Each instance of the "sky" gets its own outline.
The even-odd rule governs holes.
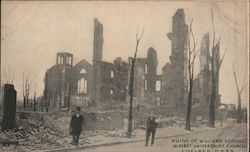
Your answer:
[[[1,7],[1,64],[2,62],[1,77],[2,83],[11,82],[13,78],[13,83],[17,92],[18,99],[22,99],[22,85],[23,73],[29,76],[30,81],[32,81],[31,90],[31,95],[36,89],[37,95],[42,96],[44,87],[44,77],[46,70],[56,64],[56,52],[68,52],[73,54],[74,64],[84,59],[92,63],[94,17],[97,18],[103,24],[104,30],[103,61],[113,62],[116,57],[121,57],[125,60],[134,53],[136,41],[136,34],[138,27],[145,27],[144,33],[138,51],[138,57],[146,57],[147,49],[152,46],[157,50],[158,58],[158,66],[157,71],[160,75],[162,67],[169,61],[171,53],[171,41],[167,38],[166,34],[172,31],[172,17],[178,8],[183,8],[185,12],[186,22],[189,25],[192,19],[195,38],[199,47],[204,34],[209,32],[211,42],[212,34],[211,7],[214,11],[215,37],[216,41],[222,32],[221,47],[221,55],[228,45],[228,50],[221,68],[220,75],[220,91],[222,103],[236,103],[237,99],[236,87],[233,76],[232,68],[232,64],[235,64],[238,79],[240,86],[246,77],[248,72],[247,31],[247,5],[246,0],[236,1],[222,1],[218,2],[198,1],[191,1],[120,1],[117,2],[107,1],[3,1]],[[247,105],[248,97],[248,90],[244,89],[242,101],[243,105]],[[197,60],[195,73],[199,72],[199,60]]]

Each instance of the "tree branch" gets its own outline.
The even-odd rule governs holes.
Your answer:
[[[191,51],[190,50],[191,55],[196,49],[197,42],[194,37],[194,34],[192,28],[193,19],[192,18],[190,25],[190,32],[192,37],[193,43],[193,47]],[[190,48],[191,50],[191,45]],[[190,41],[189,42],[190,44]]]
[[[15,78],[15,71],[11,80],[12,85]]]
[[[245,77],[243,82],[242,85],[242,86],[240,90],[240,94],[241,94],[247,85]]]
[[[139,32],[139,28],[138,26],[136,37],[136,41],[139,42],[140,42],[141,39],[144,32],[144,25],[141,33],[139,37],[138,36]]]
[[[235,67],[233,63],[233,69],[234,79],[236,84],[238,95],[240,94],[239,86],[237,80],[236,72],[235,71]]]
[[[24,88],[25,88],[24,85],[24,72],[23,74],[23,86],[22,84],[23,90],[23,97],[25,97]]]
[[[213,9],[211,7],[211,12],[212,20],[213,34],[213,42],[212,45],[213,43],[213,47],[214,49],[215,37],[215,31],[214,20]]]
[[[218,72],[220,68],[225,56],[228,49],[228,43],[227,45],[221,60],[219,64],[218,70]]]
[[[142,36],[144,32],[144,26],[143,28],[142,31],[139,37],[138,37],[138,33],[139,33],[139,27],[138,26],[137,33],[136,33],[136,49],[135,48],[134,61],[137,55],[137,51],[138,51],[138,46],[142,38]],[[135,61],[134,62],[135,62]]]
[[[196,57],[197,57],[198,54],[200,50],[198,49],[197,51],[193,53],[193,59],[191,63],[193,65]]]
[[[9,82],[8,83],[8,78],[4,69],[3,71],[6,83],[8,84]]]
[[[219,37],[219,43],[221,40],[222,35],[223,31],[223,28],[222,30]]]

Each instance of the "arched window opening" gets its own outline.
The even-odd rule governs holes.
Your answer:
[[[87,73],[85,69],[83,69],[85,68],[81,69],[80,74],[84,74]]]
[[[147,80],[144,80],[144,89],[146,92],[147,88]]]
[[[161,82],[162,81],[158,80],[156,82],[156,91],[161,91]]]
[[[79,94],[84,93],[86,94],[87,92],[87,80],[83,78],[82,77],[79,81],[78,79],[78,92]]]
[[[146,63],[144,69],[146,75],[148,72],[148,65]]]
[[[114,78],[114,72],[115,71],[111,70],[110,77],[113,78]]]

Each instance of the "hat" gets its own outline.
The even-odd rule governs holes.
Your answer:
[[[77,107],[76,110],[79,111],[82,109],[79,107]]]

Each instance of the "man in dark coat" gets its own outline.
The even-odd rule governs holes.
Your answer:
[[[156,130],[158,124],[156,120],[156,118],[153,113],[152,111],[150,114],[150,116],[147,120],[147,124],[146,135],[146,142],[145,146],[148,146],[148,142],[150,137],[150,134],[152,134],[151,141],[151,145],[155,144],[154,143],[154,139]]]
[[[80,107],[77,107],[76,109],[76,113],[72,115],[72,116],[70,124],[70,131],[73,137],[73,139],[72,144],[74,145],[78,145],[79,137],[82,131],[82,127],[85,125],[85,121],[83,116],[80,113]]]

